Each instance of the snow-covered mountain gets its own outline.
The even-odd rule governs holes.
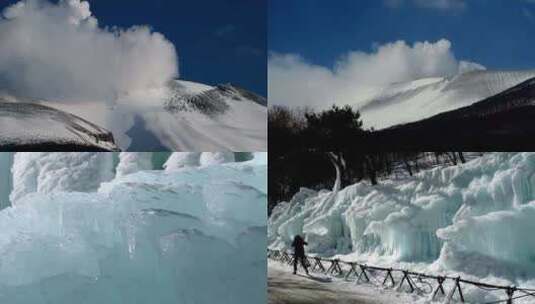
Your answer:
[[[253,93],[229,84],[214,86],[179,80],[173,80],[165,87],[142,91],[117,93],[112,100],[104,101],[83,99],[79,100],[55,100],[29,99],[24,97],[5,95],[12,102],[11,107],[29,102],[57,109],[84,118],[76,120],[77,124],[85,123],[84,127],[90,126],[94,129],[102,130],[107,129],[112,133],[119,148],[124,151],[160,151],[164,150],[179,151],[267,151],[267,103],[266,99]],[[53,142],[60,140],[65,141],[65,136],[57,136],[80,129],[71,125],[51,129],[34,124],[36,128],[24,128],[27,123],[20,119],[16,129],[10,128],[1,133],[3,139],[9,139],[16,142],[23,131],[27,138],[41,138]],[[35,114],[30,110],[25,111],[37,119],[44,111],[34,104]],[[4,115],[0,123],[5,124],[14,120]]]
[[[163,99],[165,112],[145,113],[141,115],[151,132],[160,139],[163,145],[175,151],[218,151],[222,150],[245,151],[267,151],[267,99],[229,84],[215,86],[210,86],[184,81],[173,81],[170,86],[170,90]]]
[[[36,151],[41,150],[53,151],[60,150],[83,151],[118,150],[111,132],[77,116],[46,106],[37,104],[14,102],[8,102],[0,97],[0,150],[6,151],[11,150],[21,151],[28,150]]]
[[[422,150],[421,149],[433,151],[451,149],[451,147],[464,151],[472,151],[499,150],[510,151],[514,150],[531,151],[535,148],[532,139],[535,135],[535,131],[532,126],[535,119],[535,78],[531,78],[502,92],[467,106],[435,115],[429,118],[376,131],[373,138],[376,149]]]
[[[479,70],[460,74],[450,78],[427,78],[404,83],[398,83],[376,90],[368,97],[366,102],[361,103],[360,109],[365,126],[380,129],[400,124],[417,121],[444,112],[467,106],[479,101],[497,94],[529,79],[535,77],[535,70],[521,71],[491,71]]]

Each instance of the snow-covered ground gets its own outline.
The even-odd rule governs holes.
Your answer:
[[[364,182],[349,186],[337,192],[303,189],[289,202],[283,202],[275,208],[268,222],[268,241],[272,249],[288,249],[294,234],[304,234],[309,244],[308,249],[310,253],[380,266],[402,268],[426,273],[455,276],[460,275],[464,278],[506,286],[511,285],[530,288],[535,287],[535,239],[530,236],[535,227],[535,153],[490,153],[462,165],[428,170],[402,180],[385,181],[374,187]],[[503,292],[487,292],[467,286],[463,291],[470,302],[488,302],[504,298]],[[534,298],[522,299],[527,303]]]
[[[16,153],[13,161],[8,160],[2,163],[11,164],[14,176],[13,185],[12,206],[0,211],[0,302],[18,304],[75,303],[264,303],[266,295],[266,252],[267,165],[265,153],[245,162],[214,161],[209,164],[164,170],[147,169],[147,154],[122,154],[118,161],[109,153]],[[221,160],[217,155],[207,155],[203,158]],[[2,167],[2,175],[9,171],[10,167]],[[114,177],[114,166],[121,168]]]
[[[431,78],[421,79],[405,83],[397,83],[384,87],[374,89],[372,93],[366,93],[363,101],[357,95],[355,99],[359,105],[363,120],[364,126],[379,129],[403,123],[413,122],[430,117],[436,114],[470,105],[501,92],[531,78],[535,77],[535,71],[473,71],[461,74],[448,78]]]
[[[320,304],[324,303],[337,304],[341,303],[346,304],[369,304],[414,303],[421,301],[421,297],[385,288],[378,287],[371,284],[356,284],[353,280],[349,281],[339,278],[335,278],[319,273],[312,273],[307,276],[300,268],[297,275],[293,275],[291,266],[270,260],[268,260],[268,304]]]

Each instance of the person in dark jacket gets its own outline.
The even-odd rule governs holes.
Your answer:
[[[297,265],[299,260],[307,275],[308,275],[308,272],[306,260],[304,246],[309,244],[299,235],[296,235],[292,243],[292,247],[294,247],[294,260],[293,262],[294,272],[292,273],[296,274],[297,270]]]

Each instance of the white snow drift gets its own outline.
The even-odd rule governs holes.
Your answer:
[[[495,281],[500,277],[500,283],[524,286],[535,286],[535,241],[533,237],[535,210],[535,153],[492,153],[459,166],[429,170],[400,181],[386,181],[376,186],[371,186],[364,182],[352,185],[336,192],[302,189],[291,201],[279,204],[273,211],[268,223],[268,240],[272,248],[288,248],[294,234],[304,234],[309,243],[308,251],[322,255],[344,255],[346,260],[354,259],[371,263],[390,265],[402,263],[404,267],[435,272],[460,272],[490,281]]]
[[[173,172],[143,170],[121,176],[102,184],[94,192],[76,191],[71,187],[64,186],[48,192],[31,192],[19,198],[14,206],[0,210],[0,301],[7,303],[126,303],[260,303],[265,301],[265,275],[267,166],[249,162],[189,168]],[[15,156],[15,172],[22,168],[21,158],[27,158],[26,163],[33,163],[37,174],[44,172],[50,179],[70,175],[60,180],[67,184],[88,179],[100,170],[101,156],[87,154],[74,163],[72,156],[57,154],[41,155],[42,163],[36,154],[31,157]],[[130,159],[137,161],[132,155],[124,155],[120,158],[123,163]],[[45,163],[52,168],[40,166]]]

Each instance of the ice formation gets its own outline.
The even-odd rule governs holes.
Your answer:
[[[30,152],[28,153],[16,153],[14,157],[14,161],[12,169],[13,177],[13,188],[10,197],[12,204],[16,204],[20,198],[29,193],[38,192],[48,193],[58,191],[79,191],[83,192],[96,191],[102,182],[111,180],[113,177],[113,153],[80,153],[76,152],[68,153],[40,152]]]
[[[25,183],[26,194],[17,198],[15,206],[0,210],[0,302],[8,303],[148,303],[261,303],[265,301],[266,246],[267,166],[248,162],[189,168],[173,172],[158,170],[142,170],[122,175],[103,183],[92,193],[92,187],[80,189],[82,179],[88,183],[97,170],[91,171],[109,158],[95,154],[81,155],[77,159],[70,154],[15,154],[14,173],[19,172],[14,184]],[[51,179],[41,183],[42,172],[63,184],[52,187]],[[27,179],[19,171],[23,168],[30,171]],[[138,160],[123,155],[121,161]],[[39,191],[37,186],[44,187],[50,191]]]
[[[6,207],[10,206],[10,202],[9,195],[11,191],[12,187],[12,176],[10,170],[7,168],[11,168],[13,160],[13,153],[0,153],[0,210]]]
[[[267,165],[268,163],[268,153],[266,152],[254,152],[251,160],[248,161],[251,163],[253,163]]]
[[[212,165],[221,164],[229,162],[234,162],[235,158],[234,153],[230,152],[204,152],[201,154],[200,161],[200,165],[203,166],[207,166]]]
[[[152,153],[146,152],[123,152],[118,155],[120,160],[116,170],[116,176],[118,177],[129,174],[144,170],[148,170],[153,169],[152,158]]]
[[[174,152],[167,161],[164,165],[165,171],[175,171],[184,168],[200,166],[200,153],[196,152]]]
[[[396,181],[385,181],[374,187],[363,181],[335,192],[301,189],[290,202],[280,203],[274,210],[268,222],[268,241],[271,248],[288,248],[291,240],[295,234],[304,234],[309,243],[309,252],[325,255],[343,255],[347,258],[388,265],[399,263],[436,272],[452,272],[463,273],[491,280],[497,277],[516,285],[535,286],[535,239],[530,235],[535,228],[535,153],[491,153],[461,165],[424,171],[412,177]]]
[[[226,152],[173,152],[163,166],[167,172],[171,172],[193,167],[214,165],[237,161],[246,161],[251,164],[263,165],[267,165],[267,152],[242,153]],[[237,154],[246,154],[241,156]]]

